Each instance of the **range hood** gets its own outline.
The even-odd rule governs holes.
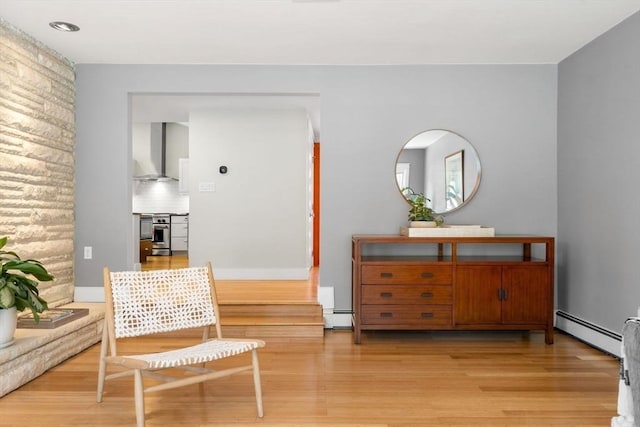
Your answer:
[[[165,181],[176,180],[176,178],[169,177],[166,173],[167,148],[166,139],[166,123],[156,123],[136,124],[134,127],[133,137],[134,167],[134,180],[143,181]]]

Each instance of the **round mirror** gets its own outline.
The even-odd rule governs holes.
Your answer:
[[[411,193],[423,193],[430,201],[430,207],[438,214],[445,214],[460,208],[470,201],[477,191],[480,183],[481,173],[481,167],[479,157],[473,146],[463,137],[451,131],[437,129],[423,132],[410,139],[401,150],[396,160],[396,182],[399,190],[407,200]]]

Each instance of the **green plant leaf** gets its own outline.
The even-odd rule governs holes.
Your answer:
[[[7,287],[3,287],[0,291],[0,307],[5,309],[8,308],[12,307],[15,303],[14,292],[13,294],[12,290]]]
[[[15,270],[20,271],[26,274],[31,274],[37,279],[41,281],[49,281],[53,280],[53,276],[51,276],[43,266],[38,262],[34,260],[14,260],[4,263],[4,270]]]

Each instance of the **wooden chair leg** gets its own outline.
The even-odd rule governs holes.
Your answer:
[[[103,331],[103,335],[101,345],[99,365],[98,381],[97,390],[97,401],[98,403],[102,402],[102,398],[104,389],[104,385],[106,373],[106,359],[108,343],[107,328],[105,324]]]
[[[143,384],[142,374],[140,370],[136,369],[134,372],[134,391],[135,403],[136,417],[137,427],[144,427],[145,423],[144,391]]]
[[[258,415],[261,419],[263,416],[263,409],[262,394],[261,385],[260,370],[259,366],[257,350],[254,349],[252,352],[252,356],[253,374],[256,399]]]

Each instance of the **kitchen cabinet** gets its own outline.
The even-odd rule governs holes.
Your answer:
[[[140,263],[144,263],[147,261],[147,257],[152,255],[152,248],[153,244],[151,240],[140,240],[139,249],[139,257]]]
[[[171,215],[170,223],[171,225],[171,253],[180,252],[184,252],[188,251],[188,215]]]
[[[553,344],[554,246],[554,237],[528,236],[461,237],[414,237],[379,235],[369,236],[355,235],[352,239],[352,287],[354,342],[359,344],[362,330],[544,330],[546,344]]]

